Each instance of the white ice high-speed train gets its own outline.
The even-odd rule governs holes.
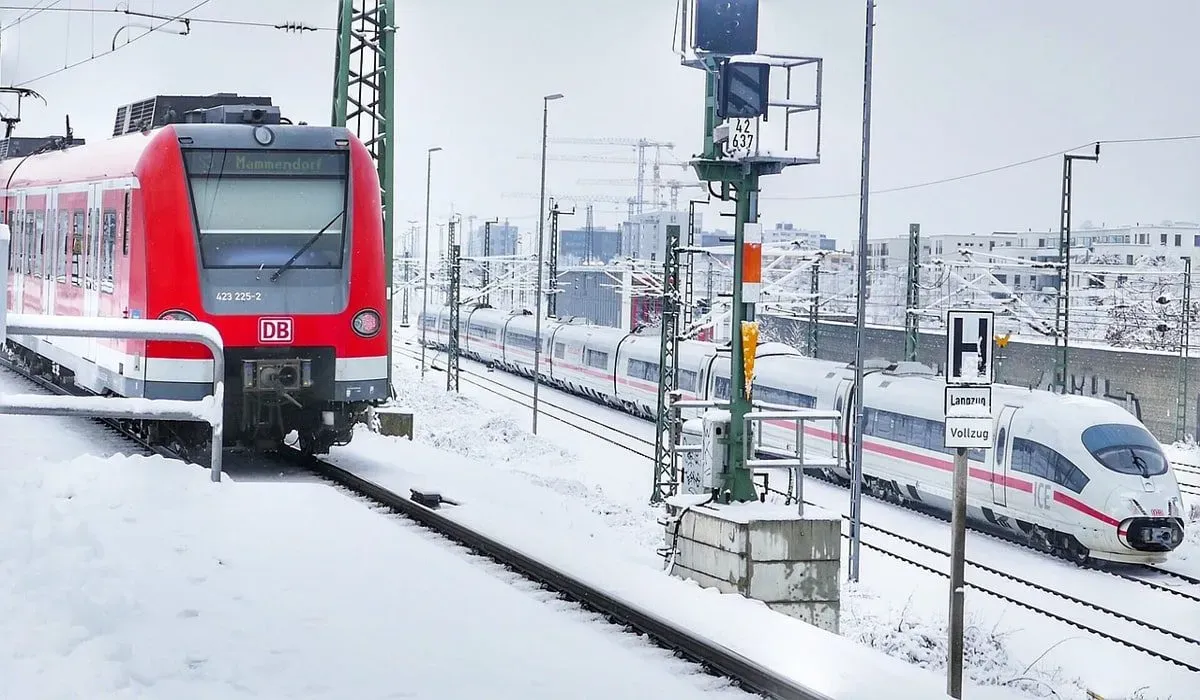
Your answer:
[[[974,520],[1007,529],[1040,549],[1083,563],[1090,559],[1130,563],[1159,563],[1184,540],[1183,506],[1176,478],[1158,442],[1133,415],[1109,401],[995,384],[992,397],[996,410],[995,447],[969,451],[968,517]],[[924,365],[902,363],[865,369],[864,489],[878,497],[949,510],[954,457],[943,445],[943,381]],[[659,372],[659,335],[643,335],[591,324],[550,320],[542,323],[541,377],[546,383],[650,419],[655,415]],[[856,395],[852,366],[805,357],[786,345],[761,342],[756,353],[753,397],[764,402],[842,411],[844,417],[838,433],[811,424],[805,428],[806,447],[846,455]],[[532,377],[535,317],[484,307],[461,309],[459,342],[462,355]],[[677,361],[678,385],[685,398],[729,399],[729,346],[688,340],[682,343]],[[445,307],[418,317],[430,345],[444,349],[448,340],[449,310]],[[763,427],[763,442],[782,449],[794,449],[794,425],[784,422]],[[848,485],[849,472],[825,473]]]

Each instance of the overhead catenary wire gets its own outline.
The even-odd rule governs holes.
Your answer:
[[[50,12],[82,14],[120,14],[134,16],[143,16],[142,13],[134,12],[126,8],[117,7],[109,8],[77,7],[34,7],[18,5],[0,5],[0,11],[25,11],[28,16],[22,15],[13,25],[0,29],[2,31],[43,12]],[[337,27],[313,25],[297,22],[274,22],[207,17],[188,17],[190,21],[197,24],[205,24],[284,29],[292,29],[301,28],[308,31],[337,31]],[[55,0],[55,6],[63,0]],[[177,21],[181,16],[170,21]]]
[[[288,31],[336,31],[333,27],[315,27],[299,22],[274,23],[216,18],[198,18],[189,16],[213,0],[199,0],[201,1],[184,11],[150,27],[143,33],[131,38],[125,43],[99,53],[93,53],[90,57],[73,62],[65,63],[62,67],[20,82],[16,85],[28,85],[65,72],[109,55],[173,23],[185,20],[190,23],[273,28]],[[41,8],[25,6],[0,5],[0,10],[31,10],[90,14],[93,18],[99,14],[120,14],[132,16],[145,16],[125,9],[119,8],[106,9],[100,8],[47,7]]]
[[[1200,134],[1188,134],[1158,137],[1142,137],[1093,141],[1073,147],[1002,165],[948,177],[893,187],[871,190],[870,194],[886,194],[935,186],[970,179],[1008,170],[1059,157],[1098,144],[1154,143],[1200,140]],[[858,191],[838,194],[790,196],[762,196],[763,200],[794,201],[808,201],[859,198],[862,194]]]

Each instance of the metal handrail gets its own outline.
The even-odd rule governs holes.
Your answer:
[[[222,337],[215,327],[205,322],[143,319],[50,316],[8,313],[7,303],[0,303],[0,348],[5,344],[9,333],[36,336],[106,338],[134,340],[153,340],[200,343],[208,348],[213,358],[213,394],[198,401],[84,396],[0,395],[0,414],[47,415],[104,418],[124,418],[204,421],[212,427],[211,479],[215,482],[221,481],[222,459],[225,367]],[[7,290],[10,232],[7,225],[0,224],[0,290]]]

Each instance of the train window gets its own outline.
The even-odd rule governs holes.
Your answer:
[[[292,265],[296,268],[338,269],[343,266],[344,234],[347,228],[348,155],[344,152],[261,150],[194,149],[183,152],[197,227],[202,261],[206,268],[250,268],[282,266],[320,232],[324,231]]]
[[[558,359],[565,359],[566,355],[566,348],[565,343],[555,343],[554,350],[554,357]]]
[[[730,397],[730,386],[731,382],[728,377],[714,377],[714,388],[713,392],[716,399],[723,400],[728,400]]]
[[[1002,465],[1004,461],[1006,449],[1006,441],[1007,433],[1006,428],[1002,427],[998,433],[995,446],[994,461],[998,464]]]
[[[1084,446],[1095,459],[1108,469],[1117,473],[1146,476],[1155,476],[1167,473],[1167,461],[1156,440],[1143,428],[1126,424],[1105,424],[1092,426],[1083,431],[1081,438]]]
[[[496,337],[496,331],[493,329],[481,324],[471,323],[468,327],[468,336],[490,340],[494,340]]]
[[[115,248],[117,229],[117,214],[115,210],[110,209],[103,212],[102,221],[100,249],[100,269],[99,274],[101,291],[112,294],[114,288],[115,266]]]
[[[34,213],[35,221],[35,227],[37,242],[37,257],[38,261],[35,270],[35,275],[40,278],[50,276],[52,257],[46,254],[52,250],[52,240],[50,245],[47,244],[46,212],[40,210]]]
[[[596,350],[588,349],[585,353],[585,364],[589,366],[601,369],[607,369],[609,357],[608,353]]]
[[[1063,486],[1077,492],[1081,491],[1088,481],[1087,477],[1068,460],[1047,446],[1024,438],[1013,438],[1013,445],[1010,468],[1015,471],[1031,475]]]
[[[629,359],[627,367],[627,376],[636,379],[648,381],[658,382],[660,375],[660,366],[656,363],[652,363],[635,359]]]
[[[35,271],[40,271],[38,266],[40,262],[38,255],[35,216],[33,211],[26,211],[24,214],[24,235],[26,258],[25,273],[33,275]]]
[[[954,449],[944,447],[944,424],[938,421],[876,409],[868,408],[863,412],[866,424],[864,433],[878,438],[901,443],[926,450],[948,454],[954,454]],[[984,449],[968,449],[968,459],[982,462],[985,456]]]
[[[69,245],[71,238],[69,234],[70,226],[70,212],[59,210],[57,214],[58,223],[55,241],[56,249],[56,272],[57,282],[66,283],[67,269],[69,257]]]
[[[18,258],[17,254],[18,248],[15,236],[10,239],[8,266],[9,271],[17,272],[17,262]],[[13,234],[13,227],[14,215],[12,211],[7,211],[5,219],[10,228],[10,234]]]
[[[534,336],[512,331],[508,331],[506,339],[506,345],[518,349],[522,349],[532,353],[537,347],[537,343]]]
[[[697,388],[697,382],[698,376],[696,372],[680,368],[677,372],[677,380],[678,388],[684,391],[695,392]]]
[[[122,247],[123,255],[127,256],[129,252],[130,217],[131,213],[131,192],[127,190],[124,193],[124,204],[122,220]]]
[[[70,255],[70,267],[71,285],[78,287],[82,286],[82,280],[84,221],[84,214],[82,210],[75,210],[72,214],[72,227],[69,245]]]
[[[755,398],[763,402],[805,408],[811,408],[815,406],[815,397],[763,385],[754,385],[753,394]]]
[[[92,208],[87,211],[87,226],[85,234],[86,250],[84,279],[85,283],[85,288],[92,289],[96,287],[98,254],[98,234],[96,210]]]

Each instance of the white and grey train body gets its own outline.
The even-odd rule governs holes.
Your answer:
[[[995,447],[969,451],[968,517],[979,522],[1005,528],[1038,547],[1080,562],[1092,559],[1131,563],[1159,563],[1184,540],[1183,505],[1176,478],[1158,442],[1132,414],[1109,401],[996,384],[993,389]],[[864,488],[879,497],[949,510],[954,452],[943,447],[943,381],[924,365],[903,363],[865,370]],[[541,377],[546,383],[650,419],[655,415],[659,369],[659,338],[591,324],[550,320],[542,323]],[[765,342],[757,347],[753,396],[765,402],[843,411],[841,429],[834,434],[825,423],[805,427],[806,451],[841,452],[845,465],[855,398],[853,368],[842,363],[807,358],[786,345]],[[534,316],[488,308],[462,309],[460,316],[460,353],[523,376],[533,376]],[[729,398],[729,347],[706,342],[682,341],[677,363],[679,389],[686,398]],[[445,306],[417,319],[426,326],[427,343],[443,349],[448,341],[449,313]],[[766,445],[794,450],[794,425],[768,423],[761,436]],[[849,472],[827,473],[848,485]]]

